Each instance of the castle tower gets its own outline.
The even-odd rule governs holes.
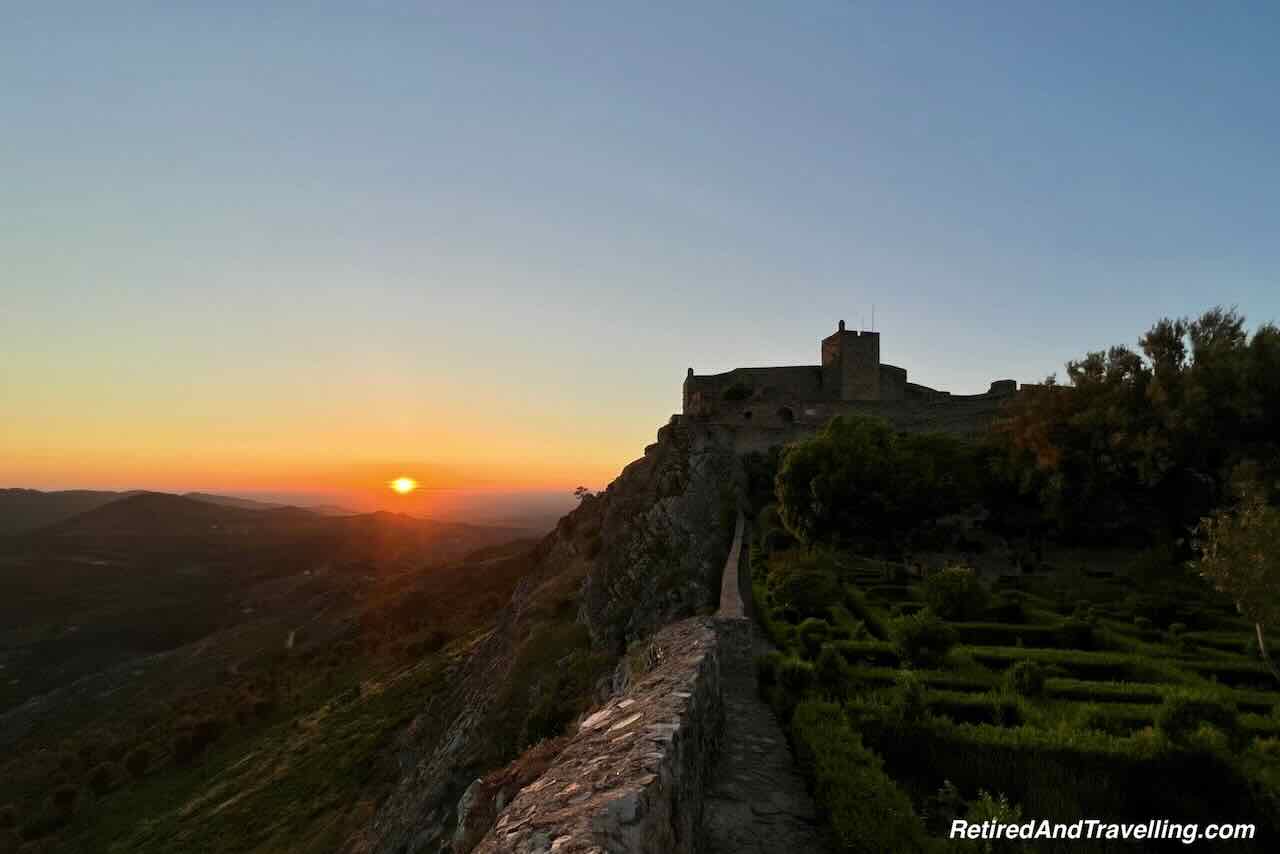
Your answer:
[[[840,319],[837,332],[821,341],[823,392],[832,399],[851,401],[881,399],[880,380],[880,346],[879,333],[866,331],[857,332],[846,330],[844,321]]]

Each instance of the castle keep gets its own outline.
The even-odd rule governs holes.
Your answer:
[[[938,430],[968,434],[978,432],[989,423],[1000,403],[1016,394],[1017,384],[1012,380],[995,380],[984,394],[957,395],[909,382],[906,369],[880,361],[880,333],[871,331],[850,331],[841,319],[835,332],[821,340],[819,365],[749,368],[739,368],[720,374],[696,375],[690,367],[683,386],[683,416],[732,428],[744,434],[737,444],[752,446],[784,441],[816,428],[835,415],[856,412],[884,417],[905,431]]]

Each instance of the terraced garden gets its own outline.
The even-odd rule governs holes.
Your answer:
[[[924,579],[908,575],[903,565],[801,547],[766,554],[758,543],[750,554],[757,618],[778,649],[757,660],[762,689],[784,721],[822,807],[846,850],[974,850],[941,840],[954,817],[1116,821],[1255,822],[1259,836],[1253,843],[1233,842],[1221,850],[1270,850],[1280,832],[1280,690],[1250,644],[1252,626],[1237,615],[1232,603],[1194,580],[1153,596],[1123,577],[1084,573],[1021,575],[979,580],[972,572],[949,570]],[[1082,843],[1062,841],[1036,847],[993,850],[1064,850]],[[1141,850],[1131,841],[1115,844],[1114,850]]]

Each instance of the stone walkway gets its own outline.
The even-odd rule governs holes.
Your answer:
[[[773,713],[758,694],[754,661],[758,646],[764,646],[750,618],[721,616],[721,679],[725,718],[718,761],[711,777],[713,783],[704,803],[701,850],[710,854],[802,854],[833,851],[803,781],[794,764],[789,745]],[[750,612],[750,583],[747,559],[740,561],[742,577],[738,580],[745,611]]]

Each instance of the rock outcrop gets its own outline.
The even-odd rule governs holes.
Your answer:
[[[390,748],[401,773],[400,783],[365,827],[346,842],[345,852],[446,852],[453,847],[458,802],[474,781],[515,758],[522,743],[506,754],[494,747],[496,730],[511,724],[505,704],[545,685],[552,694],[567,660],[536,660],[525,652],[539,631],[575,622],[589,634],[592,655],[618,659],[630,643],[647,637],[667,623],[714,610],[718,598],[719,571],[732,534],[738,466],[732,450],[705,428],[673,418],[639,460],[631,463],[603,493],[585,498],[536,548],[528,576],[522,580],[490,633],[476,640],[456,662],[448,678],[449,690],[431,698]],[[595,694],[601,702],[622,683],[605,680]],[[483,820],[481,811],[470,818],[471,834]]]

